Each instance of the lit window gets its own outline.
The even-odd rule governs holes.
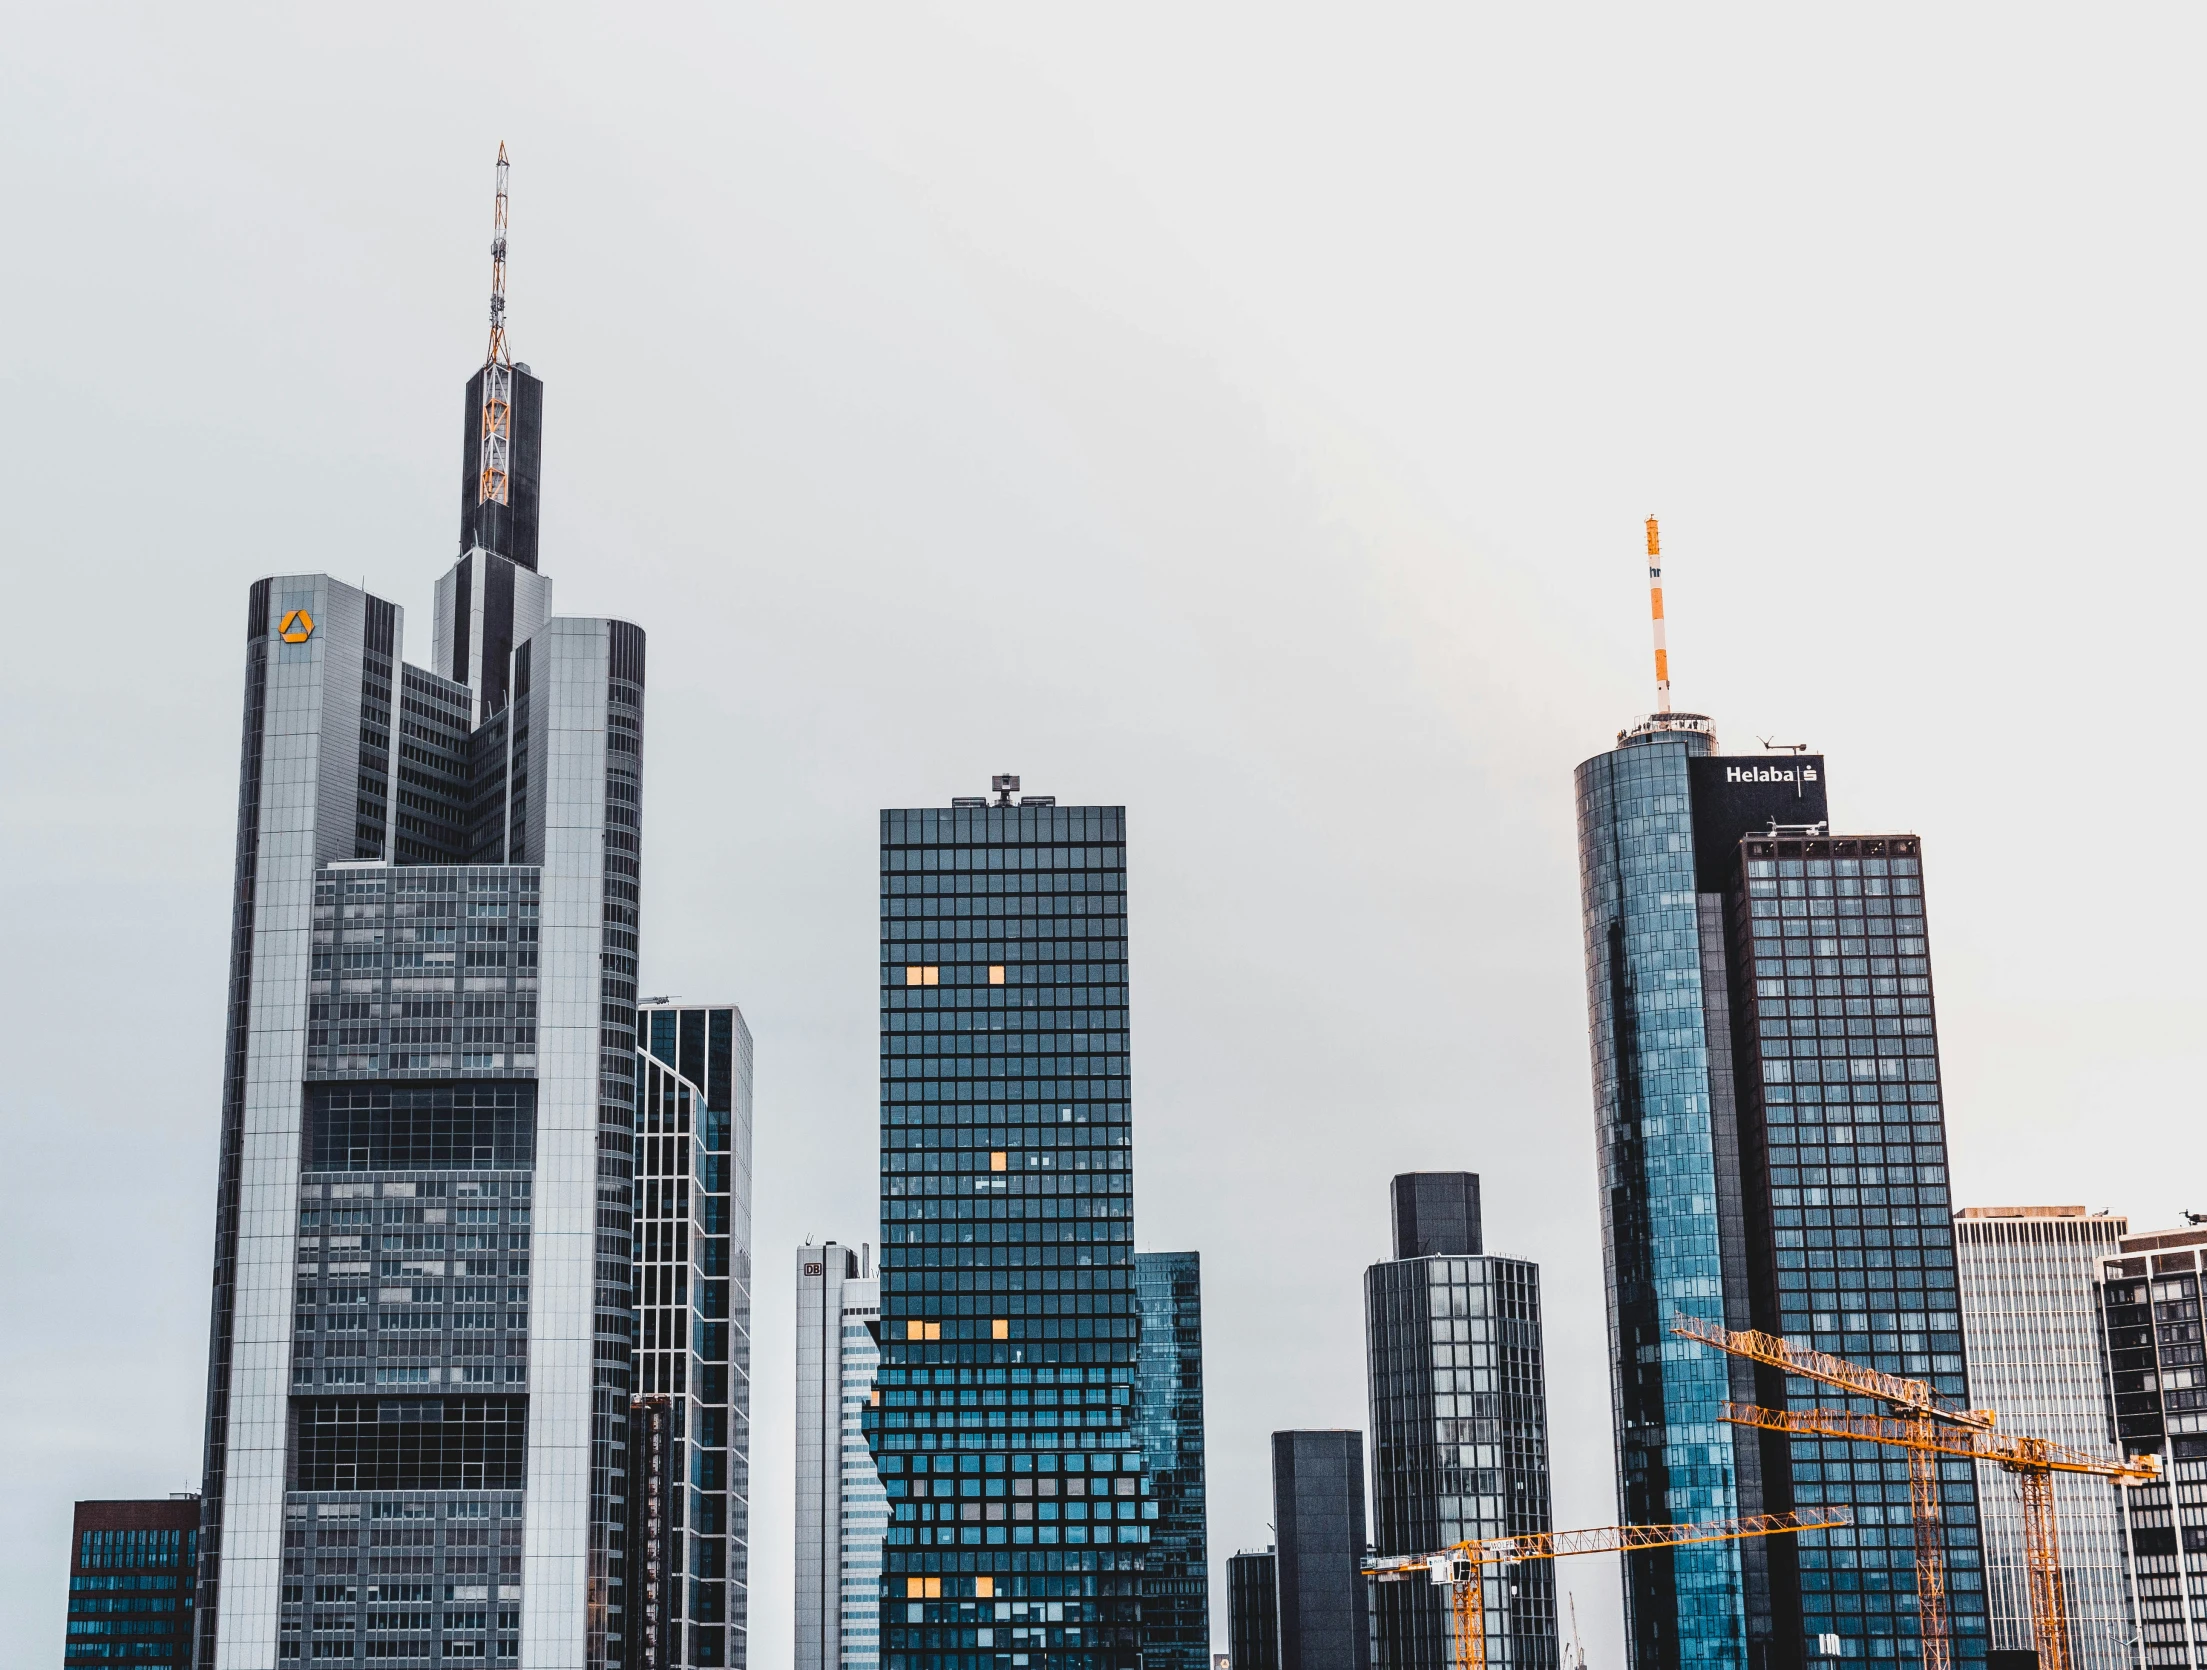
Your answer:
[[[906,982],[907,986],[935,986],[939,984],[940,967],[929,965],[907,965],[905,969]]]
[[[992,1324],[992,1332],[991,1336],[993,1340],[1008,1340],[1008,1319],[993,1319]]]
[[[1002,1172],[1006,1170],[1008,1165],[1008,1151],[992,1151],[990,1158],[992,1172]]]
[[[989,969],[989,983],[993,986],[1003,986],[1006,982],[1006,970],[1004,965],[991,965]]]

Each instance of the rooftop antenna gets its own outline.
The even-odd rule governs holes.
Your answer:
[[[1667,655],[1658,519],[1652,513],[1645,521],[1658,713],[1668,715],[1672,710]]]
[[[478,502],[510,503],[511,397],[512,363],[505,336],[505,283],[508,219],[508,156],[501,141],[497,158],[489,336],[482,376]]]
[[[1574,1590],[1569,1597],[1571,1621],[1571,1647],[1565,1670],[1586,1670],[1587,1659],[1580,1637],[1576,1615],[1575,1596]]]
[[[1786,751],[1798,754],[1805,752],[1808,746],[1806,743],[1778,743],[1770,737],[1758,737],[1758,742],[1768,751]]]

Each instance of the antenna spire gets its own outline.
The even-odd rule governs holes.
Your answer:
[[[505,280],[507,247],[509,163],[504,142],[500,143],[497,161],[488,346],[481,376],[481,398],[478,503],[510,503],[512,363],[505,336]]]
[[[1658,714],[1669,714],[1672,710],[1667,652],[1658,520],[1651,514],[1645,522]],[[503,213],[503,199],[501,195],[501,217]]]

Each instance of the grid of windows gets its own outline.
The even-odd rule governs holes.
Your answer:
[[[194,1574],[198,1542],[199,1498],[184,1497],[165,1500],[80,1502],[76,1505],[64,1657],[66,1666],[127,1664],[141,1670],[186,1670],[191,1661]]]
[[[1768,1201],[1765,1324],[1788,1338],[1889,1372],[1927,1379],[1942,1398],[1961,1404],[1967,1391],[1918,841],[1912,837],[1741,841],[1730,903],[1739,1088],[1750,1195]],[[1847,1505],[1855,1527],[1804,1540],[1798,1552],[1801,1629],[1808,1638],[1834,1633],[1871,1660],[1919,1656],[1906,1456],[1877,1446],[1797,1439],[1781,1457],[1801,1507]],[[1956,1660],[1980,1660],[1987,1649],[1987,1619],[1974,1471],[1966,1461],[1938,1462]],[[1842,1395],[1797,1383],[1785,1391],[1791,1407],[1846,1407]]]
[[[1204,1439],[1200,1255],[1193,1252],[1137,1253],[1136,1276],[1141,1331],[1136,1400],[1138,1444],[1151,1469],[1158,1514],[1143,1587],[1143,1650],[1149,1670],[1210,1670],[1210,1634]]]
[[[279,1665],[301,1661],[512,1664],[518,1659],[522,1505],[518,1495],[419,1496],[379,1487],[374,1495],[288,1503],[283,1523],[282,1623],[277,1649]]]
[[[1705,1012],[1689,757],[1711,752],[1707,736],[1657,735],[1584,762],[1577,783],[1585,941],[1597,1111],[1621,1519],[1639,1524],[1719,1519],[1740,1515],[1743,1439],[1721,1419],[1731,1377],[1717,1353],[1665,1350],[1674,1313],[1725,1321],[1718,1162]],[[1715,1670],[1747,1670],[1747,1597],[1739,1543],[1721,1543],[1625,1556],[1628,1639],[1636,1666],[1692,1664]]]
[[[1996,1409],[2002,1426],[2083,1449],[2104,1452],[2109,1424],[2094,1285],[2101,1257],[2116,1252],[2126,1220],[2072,1208],[1965,1208],[1955,1222],[1971,1406]],[[2078,1670],[2122,1670],[2132,1662],[2123,1586],[2121,1517],[2115,1488],[2105,1481],[2058,1474],[2053,1478],[2072,1648]],[[2021,1502],[2013,1478],[1988,1472],[1979,1477],[1991,1643],[1994,1650],[2023,1650],[2035,1647],[2024,1560]]]
[[[1515,1259],[1476,1256],[1409,1259],[1374,1265],[1365,1273],[1376,1546],[1382,1554],[1423,1554],[1464,1540],[1552,1531],[1538,1266]],[[1533,1562],[1486,1586],[1485,1662],[1507,1670],[1553,1670],[1559,1659],[1553,1562]],[[1381,1670],[1437,1670],[1454,1663],[1453,1622],[1443,1591],[1421,1583],[1374,1584],[1377,1658]]]
[[[1156,1506],[1131,1421],[1137,1348],[1127,1047],[1124,809],[1008,803],[882,813],[882,1408],[867,1411],[867,1433],[891,1508],[882,1580],[881,1651],[904,1670],[950,1670],[974,1650],[1046,1651],[1063,1670],[1130,1670],[1138,1662],[1141,1573]]]

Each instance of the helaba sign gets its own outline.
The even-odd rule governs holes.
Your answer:
[[[1819,781],[1819,774],[1815,767],[1805,765],[1800,767],[1747,765],[1749,766],[1726,766],[1724,781],[1729,784],[1783,784],[1796,785]]]

